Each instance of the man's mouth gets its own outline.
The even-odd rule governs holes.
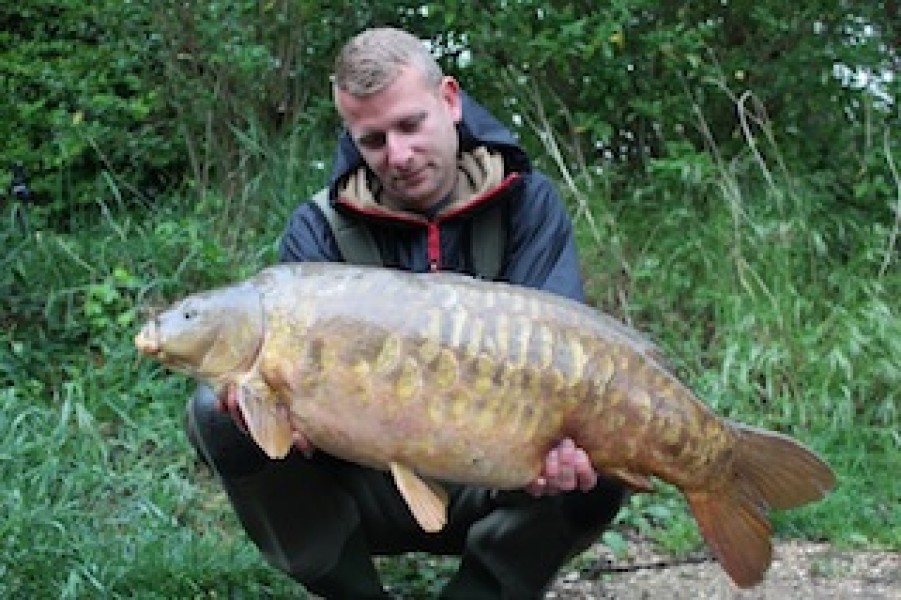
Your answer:
[[[395,181],[404,186],[409,186],[417,184],[424,180],[426,175],[426,168],[422,168],[417,170],[405,173],[402,173],[395,176]]]

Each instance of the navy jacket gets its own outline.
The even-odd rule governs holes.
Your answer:
[[[481,106],[463,93],[463,118],[458,125],[461,153],[482,146],[503,156],[504,176],[503,183],[427,220],[424,216],[358,206],[338,194],[341,181],[366,167],[350,135],[345,132],[340,137],[329,186],[332,204],[346,215],[363,220],[372,233],[386,266],[418,272],[430,271],[428,236],[430,227],[439,238],[441,270],[473,274],[470,238],[473,217],[489,203],[503,203],[508,232],[503,267],[499,279],[515,284],[541,289],[579,301],[585,301],[571,222],[553,183],[543,173],[533,170],[525,153],[509,130]],[[323,214],[312,202],[305,202],[295,210],[281,239],[280,261],[319,261],[342,262],[343,258]]]

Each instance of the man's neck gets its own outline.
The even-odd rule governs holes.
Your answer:
[[[454,176],[454,183],[449,192],[444,195],[427,207],[421,208],[412,206],[388,195],[383,193],[379,201],[390,208],[396,210],[413,213],[423,216],[430,220],[434,218],[445,208],[453,202],[456,196],[457,182],[459,175],[459,171],[455,171]]]

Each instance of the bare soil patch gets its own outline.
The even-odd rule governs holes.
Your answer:
[[[734,586],[716,562],[701,556],[680,561],[654,552],[648,544],[639,542],[631,546],[626,560],[617,559],[601,544],[590,549],[587,560],[580,559],[578,570],[569,569],[562,574],[547,595],[547,599],[560,600],[592,599],[597,600],[838,600],[854,599],[901,600],[901,552],[892,552],[840,550],[828,544],[799,541],[776,542],[774,561],[763,583],[749,590],[741,590]]]

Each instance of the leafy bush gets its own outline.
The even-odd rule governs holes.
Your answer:
[[[552,10],[542,1],[520,0],[508,2],[510,10],[491,12],[479,3],[428,3],[406,21],[413,29],[433,39],[447,66],[509,122],[515,116],[525,125],[519,129],[527,145],[540,156],[549,135],[554,136],[567,165],[616,170],[628,180],[646,174],[652,160],[666,158],[673,145],[689,143],[699,152],[719,151],[728,160],[749,150],[749,142],[764,134],[760,126],[769,125],[772,144],[760,143],[758,150],[769,164],[775,157],[767,152],[775,148],[803,173],[815,173],[829,186],[830,200],[837,206],[852,202],[886,218],[885,195],[864,192],[891,178],[884,153],[898,151],[898,137],[884,145],[880,132],[898,128],[897,94],[901,81],[889,75],[897,69],[897,21],[893,2],[820,2],[803,6],[775,2],[675,3],[623,0],[601,4],[584,0],[555,2]]]
[[[68,214],[93,209],[95,197],[108,199],[114,187],[128,204],[156,202],[160,191],[187,183],[198,197],[210,192],[230,201],[261,168],[246,152],[245,138],[274,141],[298,127],[331,141],[338,123],[329,105],[328,77],[335,51],[353,33],[370,24],[397,23],[428,39],[448,69],[507,122],[520,122],[524,143],[540,158],[545,152],[546,134],[554,133],[566,164],[622,169],[623,177],[635,178],[680,144],[689,143],[700,153],[716,148],[727,156],[746,151],[762,120],[775,126],[769,133],[783,155],[829,183],[833,201],[885,214],[884,194],[893,184],[884,153],[898,151],[898,139],[884,140],[872,133],[897,128],[897,78],[884,78],[898,59],[892,42],[898,37],[889,2],[823,2],[804,7],[775,3],[672,6],[640,0],[621,0],[601,6],[582,0],[555,3],[553,10],[534,0],[512,0],[508,11],[487,11],[478,3],[339,3],[234,1],[214,3],[28,0],[0,11],[0,60],[5,72],[0,133],[7,142],[1,162],[23,161],[35,175],[33,188],[52,208],[52,221],[75,228]]]
[[[146,39],[146,12],[132,10],[129,4],[107,1],[89,3],[68,1],[32,0],[22,3],[7,3],[0,13],[0,67],[4,71],[0,136],[5,142],[2,156],[3,172],[15,160],[23,163],[31,175],[31,186],[37,201],[48,206],[54,221],[66,227],[66,217],[93,207],[104,172],[128,183],[139,198],[149,198],[177,178],[181,159],[171,140],[173,130],[166,104],[149,77],[159,65],[154,59],[154,48]]]

